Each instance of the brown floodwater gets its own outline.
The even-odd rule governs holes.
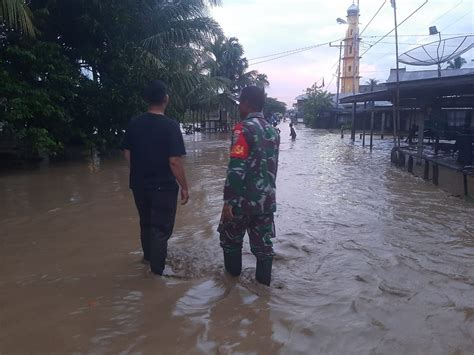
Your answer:
[[[33,170],[3,173],[0,177],[0,354],[141,354],[235,354],[472,354],[474,350],[474,204],[450,196],[432,185],[391,166],[389,162],[391,140],[377,141],[372,152],[328,132],[297,127],[298,141],[291,142],[287,125],[281,125],[282,135],[278,182],[274,276],[270,289],[254,282],[255,261],[246,243],[244,254],[244,271],[239,280],[225,275],[216,229],[219,218],[228,151],[228,136],[211,134],[185,138],[188,151],[186,166],[191,187],[191,203],[179,208],[174,236],[170,242],[167,271],[170,277],[153,277],[141,263],[137,215],[128,186],[128,165],[119,158],[57,164]]]

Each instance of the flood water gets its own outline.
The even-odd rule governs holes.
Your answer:
[[[0,177],[0,354],[52,353],[101,354],[235,354],[472,354],[474,350],[474,205],[446,194],[432,185],[391,166],[389,160],[391,140],[377,141],[372,152],[328,132],[297,127],[298,140],[291,143],[287,126],[282,124],[282,139],[278,180],[275,252],[273,283],[269,289],[254,282],[255,261],[247,243],[244,248],[244,270],[240,279],[231,279],[223,271],[223,259],[216,230],[222,205],[222,191],[228,154],[228,136],[211,134],[185,138],[188,151],[186,166],[191,187],[191,202],[179,209],[175,231],[170,243],[167,271],[171,276],[160,278],[150,275],[141,263],[137,215],[128,186],[128,167],[122,159],[107,159],[59,164],[35,170],[3,173]]]

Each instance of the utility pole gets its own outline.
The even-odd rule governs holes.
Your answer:
[[[397,137],[394,137],[394,142],[400,149],[400,89],[399,66],[399,59],[398,36],[398,32],[397,11],[396,0],[391,0],[391,3],[394,10],[394,17],[395,35],[396,57],[396,96],[394,124],[395,124]]]
[[[337,81],[337,86],[336,103],[336,107],[338,110],[339,106],[340,86],[341,70],[342,52],[343,44],[343,43],[342,40],[338,46],[332,45],[332,43],[329,43],[329,46],[332,47],[339,47],[339,57],[338,62]]]
[[[339,108],[339,104],[340,86],[341,68],[342,50],[342,40],[339,45],[339,55],[338,68],[337,87],[337,100],[336,107],[337,109]]]
[[[439,51],[440,49],[442,39],[441,34],[442,33],[438,31],[436,26],[432,26],[430,27],[429,28],[429,34],[432,35],[438,34],[439,38],[437,49],[437,61],[438,73],[438,77],[441,77],[441,63]]]

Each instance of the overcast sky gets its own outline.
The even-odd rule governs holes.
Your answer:
[[[337,25],[336,18],[346,18],[348,8],[353,0],[223,0],[223,6],[212,9],[212,15],[220,23],[228,37],[237,37],[243,45],[248,59],[256,58],[268,55],[331,41],[337,42],[345,36],[346,25]],[[336,92],[336,79],[334,75],[337,71],[338,49],[325,46],[269,62],[252,65],[250,69],[255,69],[268,75],[271,85],[268,91],[269,95],[289,104],[294,103],[294,98],[315,82],[324,79],[327,91]],[[436,41],[438,36],[428,36],[428,27],[435,24],[444,37],[456,34],[474,34],[474,0],[428,0],[427,4],[399,28],[400,54],[416,45]],[[395,67],[395,52],[394,37],[390,36],[369,50],[361,60],[361,84],[369,78],[374,78],[384,82],[388,77],[390,68]],[[371,36],[382,36],[393,28],[393,10],[388,0],[379,14],[362,35],[361,52],[368,48],[368,43],[373,43],[379,39]],[[385,0],[360,0],[360,30],[364,28]],[[426,0],[397,0],[399,23]],[[474,49],[463,55],[468,61],[468,66],[474,67]],[[423,67],[411,67],[406,70],[418,70]],[[268,58],[251,61],[251,65]]]

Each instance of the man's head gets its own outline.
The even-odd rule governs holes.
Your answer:
[[[163,81],[159,80],[153,80],[148,84],[143,93],[143,97],[146,102],[151,106],[158,106],[165,107],[168,103],[169,99],[168,90],[166,85]]]
[[[256,86],[248,86],[243,89],[241,93],[240,99],[239,110],[241,118],[244,119],[251,113],[256,112],[262,112],[265,101],[265,93],[263,89]]]

